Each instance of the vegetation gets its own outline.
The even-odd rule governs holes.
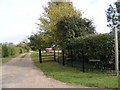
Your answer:
[[[39,20],[40,20],[40,24],[38,24],[39,28],[40,29],[38,33],[29,37],[30,43],[31,48],[34,49],[39,49],[39,48],[43,49],[51,47],[55,47],[64,48],[68,46],[66,45],[70,43],[68,42],[74,37],[78,37],[86,34],[90,34],[93,33],[94,35],[94,26],[92,25],[92,21],[87,19],[84,19],[83,20],[81,11],[75,9],[71,3],[59,2],[50,2],[47,7],[44,7],[44,12],[43,16],[41,16]],[[65,24],[66,25],[62,28],[60,28],[61,27]]]
[[[111,28],[112,31],[114,28],[114,26],[120,27],[120,23],[119,25],[120,19],[120,2],[115,2],[115,5],[114,3],[115,6],[109,5],[109,7],[106,12],[108,24],[107,26]]]
[[[90,34],[95,34],[95,30],[92,24],[92,21],[87,19],[83,19],[79,17],[75,16],[71,16],[73,17],[66,17],[62,19],[62,20],[57,23],[56,37],[58,41],[58,43],[61,47],[66,48],[64,47],[68,47],[69,44],[71,40],[72,40],[78,37],[84,36]]]
[[[24,42],[19,43],[21,44],[15,45],[12,43],[8,43],[0,44],[0,49],[1,53],[0,51],[0,57],[3,63],[8,61],[12,58],[13,58],[22,53],[28,52],[29,50],[29,49],[28,45]]]
[[[20,54],[16,54],[16,55],[9,56],[7,57],[1,58],[1,62],[4,63],[8,62],[9,61],[13,58],[14,58]]]
[[[33,60],[35,65],[44,72],[44,74],[51,78],[55,78],[54,79],[68,83],[79,85],[87,86],[92,87],[107,88],[118,88],[118,78],[117,76],[113,76],[108,74],[92,73],[94,72],[84,73],[79,71],[78,69],[66,66],[62,66],[61,64],[54,62],[43,62],[41,65],[39,62],[38,53],[32,53],[31,56]]]
[[[49,47],[54,48],[64,49],[65,51],[65,57],[72,58],[67,62],[66,60],[66,64],[71,62],[72,63],[71,65],[76,67],[82,63],[83,62],[83,58],[84,56],[84,60],[87,67],[90,59],[99,59],[101,60],[100,63],[93,63],[95,64],[90,63],[93,69],[98,67],[102,70],[114,70],[114,62],[115,64],[114,55],[115,51],[114,50],[114,36],[109,34],[97,34],[93,25],[92,21],[88,19],[84,18],[82,18],[82,14],[81,11],[75,9],[71,3],[57,2],[51,2],[47,4],[49,5],[45,7],[44,8],[44,15],[39,18],[40,22],[40,24],[38,24],[39,28],[40,29],[38,33],[29,37],[30,42],[29,44],[32,49],[33,50],[49,48]],[[118,3],[114,3],[116,4],[116,11],[110,4],[110,6],[106,12],[108,23],[109,21],[109,27],[113,28],[114,25],[118,25],[117,21],[119,20],[119,5]]]
[[[17,48],[13,43],[5,43],[3,44],[2,45],[2,57],[6,57],[14,55],[19,53],[18,49],[19,50],[18,46]]]
[[[72,61],[74,62],[81,63],[83,59],[83,55],[82,57],[83,54],[85,58],[84,59],[86,63],[89,62],[89,59],[99,59],[102,61],[100,61],[98,66],[98,62],[96,65],[93,66],[96,67],[101,66],[98,68],[101,68],[103,70],[107,69],[114,70],[114,65],[115,67],[114,62],[115,64],[114,60],[115,62],[114,57],[114,36],[109,34],[100,34],[98,35],[91,35],[78,38],[77,38],[72,41],[71,42],[70,48],[71,47],[73,52],[73,56],[75,60]],[[120,51],[120,46],[119,48],[119,53]],[[120,39],[119,37],[119,41],[120,43]],[[120,37],[120,34],[119,35]]]

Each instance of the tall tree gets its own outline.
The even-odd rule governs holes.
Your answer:
[[[56,44],[57,40],[56,39],[56,28],[57,30],[56,24],[65,17],[66,17],[70,16],[68,17],[76,16],[81,17],[82,15],[80,11],[75,10],[72,4],[73,3],[65,2],[50,2],[49,4],[48,2],[48,7],[44,7],[44,11],[45,11],[42,17],[40,17],[40,20],[39,18],[41,24],[39,24],[41,32],[42,31],[44,30],[44,33],[48,33],[46,34],[50,36],[48,37],[52,37],[50,38],[53,42],[53,44]]]
[[[112,31],[115,26],[117,27],[120,27],[120,22],[119,24],[120,20],[120,2],[115,2],[114,5],[115,6],[109,5],[109,7],[106,12],[108,25],[107,25]]]

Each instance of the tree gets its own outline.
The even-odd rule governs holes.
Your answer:
[[[108,25],[107,25],[110,29],[111,27],[112,32],[114,27],[114,26],[119,27],[120,26],[119,21],[120,23],[120,2],[117,2],[113,5],[116,5],[114,7],[111,5],[109,5],[109,7],[106,12]]]
[[[40,49],[44,49],[52,46],[52,41],[49,40],[53,40],[49,38],[51,38],[49,34],[45,33],[40,33],[42,34],[37,34],[31,35],[28,39],[30,40],[29,45],[30,46],[32,50],[38,50],[40,47]]]
[[[6,57],[9,56],[8,48],[6,43],[4,44],[2,44],[2,57]]]
[[[44,7],[44,10],[45,12],[41,18],[40,16],[40,24],[38,24],[40,28],[41,33],[42,32],[45,31],[43,32],[48,34],[44,34],[50,37],[48,41],[52,41],[54,46],[55,45],[56,45],[57,40],[56,37],[57,37],[56,34],[56,28],[57,30],[56,24],[65,17],[69,17],[76,16],[81,17],[82,15],[80,11],[75,10],[72,4],[67,2],[55,2],[57,3],[50,2],[48,5],[48,7]]]
[[[22,48],[20,49],[20,53],[27,52],[29,52],[30,48],[27,41],[25,41],[27,40],[23,41],[18,44],[17,43],[17,47],[18,47]]]
[[[74,17],[68,17],[70,18],[66,17],[61,20],[61,21],[57,23],[56,36],[58,41],[60,45],[65,47],[66,45],[67,47],[67,43],[68,45],[70,41],[75,38],[83,36],[90,34],[95,34],[95,28],[92,24],[92,21],[87,19],[83,19],[76,16],[72,16]]]

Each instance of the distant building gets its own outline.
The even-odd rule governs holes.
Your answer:
[[[52,48],[46,48],[46,51],[49,52],[53,52]]]

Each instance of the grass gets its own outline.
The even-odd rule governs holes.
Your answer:
[[[2,63],[5,63],[11,60],[11,59],[16,57],[17,56],[18,56],[18,54],[16,55],[10,56],[3,58],[1,58]]]
[[[48,53],[42,53],[42,58],[44,61],[53,60],[54,60],[54,53],[52,52]]]
[[[118,88],[118,78],[117,76],[107,75],[109,74],[95,73],[91,72],[87,73],[80,72],[78,69],[67,66],[63,66],[60,64],[56,62],[43,62],[41,65],[39,62],[38,54],[36,53],[32,53],[31,56],[33,60],[35,65],[44,72],[44,74],[51,78],[53,78],[60,81],[72,84],[87,86],[92,87],[107,88]]]

